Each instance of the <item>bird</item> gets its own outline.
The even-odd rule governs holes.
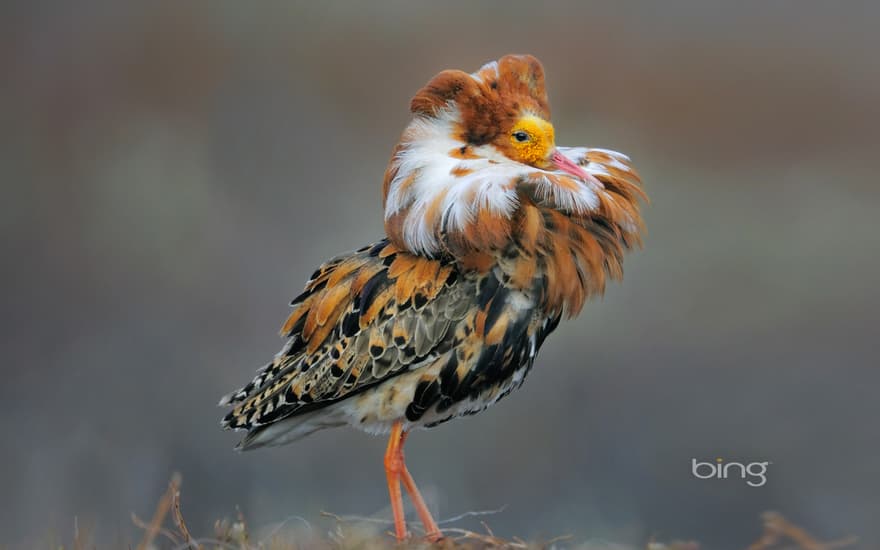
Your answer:
[[[577,316],[588,299],[602,295],[608,280],[621,280],[624,253],[641,245],[644,228],[641,212],[647,200],[639,175],[626,155],[602,148],[556,146],[542,64],[532,55],[505,55],[472,73],[446,69],[429,80],[410,101],[411,119],[393,150],[383,180],[384,238],[325,262],[311,275],[280,331],[286,343],[246,386],[221,398],[220,406],[232,407],[222,420],[223,428],[247,431],[237,450],[289,444],[322,429],[349,426],[388,438],[384,464],[397,540],[408,538],[401,486],[406,490],[431,542],[443,537],[406,465],[402,451],[409,432],[480,412],[521,386],[545,340],[562,319]]]

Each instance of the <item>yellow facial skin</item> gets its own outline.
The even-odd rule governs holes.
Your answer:
[[[510,134],[510,142],[517,161],[541,168],[546,167],[549,163],[549,159],[555,147],[554,127],[550,123],[536,116],[529,115],[520,119],[514,126]]]

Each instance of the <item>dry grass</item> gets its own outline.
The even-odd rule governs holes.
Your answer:
[[[380,519],[322,513],[322,521],[330,522],[330,527],[322,531],[315,528],[306,518],[292,517],[271,528],[259,537],[253,535],[248,523],[240,511],[234,520],[226,519],[215,521],[213,535],[193,537],[186,524],[181,508],[181,476],[175,473],[149,521],[145,521],[132,513],[132,522],[144,532],[136,550],[167,548],[178,550],[321,550],[326,549],[349,550],[366,550],[390,548],[436,549],[440,550],[497,548],[502,549],[539,549],[562,548],[585,550],[634,550],[615,545],[580,542],[567,535],[544,541],[528,542],[518,538],[504,539],[495,535],[488,523],[482,521],[483,531],[477,532],[455,527],[443,527],[444,540],[432,544],[421,538],[422,533],[416,530],[408,542],[397,544],[389,528],[390,522]],[[833,541],[820,541],[803,528],[790,522],[777,512],[765,512],[762,516],[764,533],[744,550],[834,550],[852,547],[859,541],[854,537]],[[651,539],[644,545],[643,550],[700,550],[700,543],[693,541],[673,541],[667,543]],[[72,549],[77,550],[96,548],[89,541],[89,535],[75,523]],[[481,512],[470,512],[442,522],[448,525],[466,517],[493,514],[501,510]]]

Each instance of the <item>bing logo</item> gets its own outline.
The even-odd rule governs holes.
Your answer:
[[[760,487],[766,484],[767,480],[767,469],[770,462],[752,462],[747,464],[739,462],[726,462],[720,457],[715,459],[715,462],[698,462],[696,458],[692,458],[692,472],[693,476],[699,479],[718,479],[739,478],[745,481],[750,487]]]

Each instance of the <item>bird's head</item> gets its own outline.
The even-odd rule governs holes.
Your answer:
[[[484,66],[472,74],[457,70],[445,70],[433,77],[411,100],[411,110],[414,115],[395,150],[385,176],[384,195],[386,230],[393,241],[417,254],[435,255],[452,249],[498,247],[511,230],[512,220],[524,200],[571,214],[582,214],[599,207],[604,185],[599,176],[608,174],[606,167],[587,159],[587,149],[557,147],[546,93],[543,67],[537,59],[528,55],[507,55]],[[629,171],[627,157],[606,151],[609,160]]]
[[[598,183],[591,175],[556,148],[554,127],[549,121],[539,116],[531,114],[525,114],[517,118],[505,139],[500,139],[496,147],[512,160],[524,164],[550,171],[561,171],[580,179],[594,183]]]

